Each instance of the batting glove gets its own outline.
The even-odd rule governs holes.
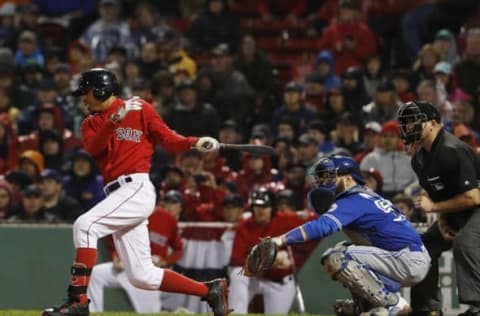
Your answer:
[[[122,106],[120,106],[116,113],[113,114],[110,118],[110,119],[113,123],[117,123],[124,119],[128,112],[133,111],[137,111],[142,109],[142,104],[139,97],[135,96],[130,99],[126,100]]]
[[[220,147],[220,143],[215,138],[209,137],[200,137],[194,146],[198,151],[203,152],[207,152],[218,151]]]

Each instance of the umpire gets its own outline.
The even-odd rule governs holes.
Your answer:
[[[402,138],[412,156],[411,163],[422,187],[428,194],[416,198],[416,207],[427,213],[432,212],[438,214],[438,221],[429,228],[422,236],[423,241],[429,252],[432,259],[432,264],[428,273],[424,280],[411,289],[412,315],[441,315],[440,289],[438,285],[439,271],[438,259],[443,251],[453,248],[456,270],[459,302],[471,306],[462,316],[480,316],[480,192],[477,179],[480,179],[480,162],[470,147],[444,130],[439,112],[431,103],[422,101],[404,103],[398,110],[398,120],[401,126]]]

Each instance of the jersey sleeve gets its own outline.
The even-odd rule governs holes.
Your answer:
[[[476,159],[473,152],[469,152],[466,148],[459,147],[461,148],[450,148],[446,153],[445,157],[442,157],[445,163],[444,168],[450,172],[448,173],[457,176],[451,179],[456,179],[455,184],[458,193],[462,193],[478,187],[477,174],[475,160]]]
[[[104,151],[107,147],[109,142],[109,138],[115,133],[115,129],[116,125],[109,120],[98,129],[98,130],[93,127],[94,121],[90,118],[86,118],[82,123],[81,128],[82,140],[82,144],[85,150],[93,157],[97,156]]]
[[[350,224],[360,217],[361,217],[363,213],[359,203],[355,203],[355,200],[347,198],[348,199],[341,199],[336,201],[331,207],[323,216],[330,218],[333,221],[339,226],[339,229]]]
[[[197,141],[199,137],[186,137],[181,135],[170,129],[167,125],[155,111],[153,107],[149,103],[144,103],[143,108],[145,119],[147,123],[147,129],[150,136],[153,139],[154,143],[159,144],[167,150],[171,152],[180,152],[189,150]]]

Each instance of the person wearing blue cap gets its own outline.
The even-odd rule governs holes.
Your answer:
[[[407,219],[391,202],[365,187],[357,164],[351,157],[336,155],[319,159],[312,170],[315,186],[307,196],[312,209],[322,216],[297,227],[282,235],[272,238],[280,249],[285,246],[304,243],[308,241],[321,239],[342,230],[348,235],[353,243],[342,242],[327,250],[322,256],[321,261],[330,277],[349,289],[352,295],[353,300],[338,300],[334,307],[336,315],[387,315],[392,316],[408,314],[411,309],[409,304],[400,294],[401,287],[413,285],[421,281],[427,273],[430,263],[430,257],[422,242],[421,238]]]

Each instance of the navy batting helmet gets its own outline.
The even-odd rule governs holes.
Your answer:
[[[276,204],[275,195],[271,189],[264,187],[260,187],[260,188],[252,190],[249,197],[249,202],[252,210],[253,210],[253,206],[257,205],[260,206],[269,206],[272,208],[272,212],[273,214],[276,210]]]
[[[107,100],[110,96],[114,95],[118,95],[119,91],[119,87],[116,76],[111,72],[103,68],[94,68],[82,73],[79,81],[78,88],[71,94],[74,96],[79,96],[87,94],[91,90],[93,90],[93,95],[97,100],[102,101]]]
[[[360,184],[366,184],[361,174],[359,166],[352,157],[341,155],[333,155],[329,157],[333,162],[337,171],[337,175],[343,175],[350,174],[355,181]]]

